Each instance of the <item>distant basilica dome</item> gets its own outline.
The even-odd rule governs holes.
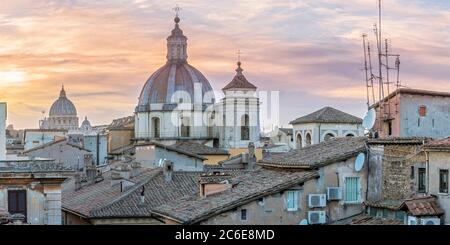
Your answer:
[[[72,102],[67,98],[66,93],[64,89],[64,85],[61,89],[59,98],[53,103],[50,109],[49,114],[50,117],[55,116],[76,116],[77,112],[76,108]]]
[[[75,105],[68,99],[63,85],[59,97],[52,105],[49,112],[49,117],[44,119],[40,121],[40,129],[55,129],[62,130],[60,129],[67,130],[78,129],[78,122],[77,111]]]

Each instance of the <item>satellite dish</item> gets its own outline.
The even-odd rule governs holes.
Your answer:
[[[364,128],[368,129],[368,130],[372,129],[375,123],[376,117],[376,112],[374,108],[373,108],[369,110],[364,117],[362,124]]]
[[[304,219],[300,221],[299,224],[300,225],[308,225],[308,220],[306,219]]]
[[[357,157],[356,158],[354,167],[355,171],[359,172],[363,168],[365,161],[366,156],[365,155],[364,153],[359,153]]]

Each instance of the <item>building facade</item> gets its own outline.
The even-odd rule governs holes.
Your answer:
[[[61,185],[71,171],[64,168],[52,161],[0,161],[0,208],[6,209],[11,216],[18,215],[23,223],[38,225],[61,225]]]
[[[364,130],[362,126],[362,119],[336,109],[331,107],[324,107],[324,108],[302,117],[295,119],[289,123],[293,125],[294,147],[297,149],[322,142],[335,137],[347,137],[364,136]]]
[[[413,89],[402,88],[395,91],[390,94],[380,102],[370,106],[376,110],[376,122],[373,131],[377,132],[380,137],[422,137],[443,138],[450,135],[450,127],[448,127],[450,120],[450,93],[446,92],[429,91]]]
[[[93,153],[92,152],[78,145],[74,144],[70,142],[66,139],[62,138],[34,148],[24,151],[22,154],[27,156],[31,158],[40,158],[53,159],[57,164],[61,164],[65,167],[69,167],[76,170],[84,169],[84,161],[85,155],[89,155]]]
[[[23,142],[25,151],[51,142],[62,138],[66,138],[68,135],[68,130],[62,129],[25,129]]]

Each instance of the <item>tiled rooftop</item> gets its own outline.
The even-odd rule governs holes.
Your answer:
[[[309,168],[321,166],[340,161],[343,161],[355,156],[359,153],[365,151],[365,147],[366,137],[336,137],[320,143],[299,149],[296,149],[286,153],[273,154],[259,161],[259,165],[285,168],[305,167]]]

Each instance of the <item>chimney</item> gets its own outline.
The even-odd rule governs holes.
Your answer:
[[[86,165],[86,176],[88,184],[92,184],[96,182],[95,181],[97,175],[97,171],[96,167],[92,165],[88,165],[87,167]]]
[[[78,173],[74,175],[75,187],[75,191],[79,190],[80,188],[81,190],[81,177],[79,173]]]
[[[141,205],[145,204],[145,186],[143,185],[141,189],[140,199],[140,203]]]
[[[114,172],[118,173],[123,179],[130,179],[131,175],[131,170],[130,166],[129,166],[125,164],[122,164],[118,166],[114,169]]]
[[[138,176],[140,174],[141,166],[139,162],[135,162],[131,163],[131,176],[132,178]]]
[[[84,167],[93,165],[92,154],[85,154],[84,157]]]
[[[164,160],[163,165],[163,172],[165,180],[169,182],[170,181],[172,181],[173,166],[173,162],[169,160]]]
[[[114,186],[121,183],[123,179],[123,177],[117,172],[113,171],[112,173],[111,171],[111,186]]]
[[[6,126],[7,110],[7,106],[6,102],[0,102],[0,161],[2,160],[6,160]]]
[[[251,170],[255,168],[256,162],[255,150],[255,146],[253,142],[249,142],[248,147],[248,161],[246,165],[246,169],[247,169]]]
[[[232,176],[228,174],[217,172],[210,172],[212,173],[207,173],[200,175],[199,183],[200,185],[200,195],[201,197],[205,197],[209,195],[221,192],[232,188],[232,181],[231,183]]]

